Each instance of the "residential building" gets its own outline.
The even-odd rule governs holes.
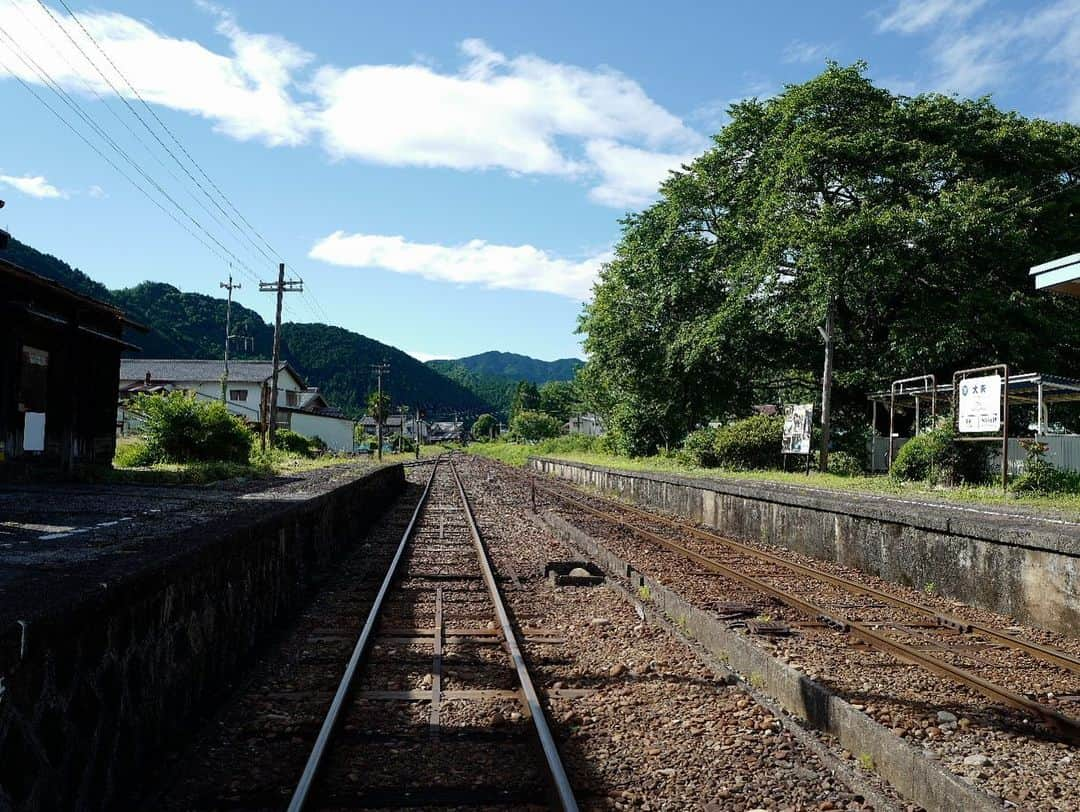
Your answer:
[[[139,392],[156,393],[182,391],[204,400],[221,400],[224,363],[219,360],[153,359],[122,359],[119,386],[120,404],[117,421],[123,433],[138,427],[141,418],[130,411],[130,399]],[[284,362],[278,366],[278,425],[309,437],[319,437],[332,451],[353,452],[355,422],[329,404],[317,388],[310,387],[290,364]],[[262,425],[269,403],[272,382],[273,364],[269,361],[230,361],[228,379],[225,385],[225,403],[230,412],[253,424]]]
[[[0,477],[21,476],[32,469],[50,468],[68,471],[85,465],[110,466],[115,450],[115,406],[121,351],[138,348],[121,339],[125,325],[146,330],[125,318],[121,310],[0,259],[0,466]]]
[[[390,414],[383,423],[383,434],[384,438],[401,433],[410,438],[416,437],[417,422],[414,416],[403,416],[399,414]],[[369,416],[365,416],[358,423],[365,435],[375,437],[377,433],[375,419]],[[426,420],[420,419],[419,424],[420,434],[422,443],[428,442],[430,431],[430,425]]]

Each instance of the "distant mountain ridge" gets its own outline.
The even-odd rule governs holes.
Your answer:
[[[538,386],[553,381],[565,381],[574,379],[576,370],[585,363],[576,357],[546,361],[519,354],[496,351],[490,351],[458,359],[440,359],[427,362],[428,366],[474,393],[478,397],[494,406],[495,412],[505,420],[508,416],[517,385],[520,381],[530,381]]]
[[[573,380],[577,368],[584,365],[584,361],[577,358],[567,358],[545,361],[520,354],[496,351],[489,351],[482,353],[457,359],[430,361],[429,365],[437,369],[442,365],[458,365],[477,375],[488,376],[496,376],[516,381],[527,380],[539,385],[551,381]]]
[[[282,325],[282,358],[292,364],[311,385],[318,386],[330,402],[354,418],[364,415],[367,395],[376,387],[370,365],[389,361],[390,371],[383,384],[395,407],[423,408],[431,418],[457,413],[468,416],[491,410],[495,407],[468,389],[394,347],[345,329],[322,324],[286,323]],[[0,253],[1,258],[85,294],[121,308],[129,318],[150,328],[148,335],[131,329],[124,338],[143,349],[141,353],[124,353],[132,357],[190,359],[223,357],[226,299],[195,293],[186,293],[169,284],[148,281],[129,288],[111,290],[58,258],[12,239],[8,249]],[[274,329],[257,313],[234,301],[232,307],[233,332],[250,336],[254,347],[250,352],[234,345],[229,355],[238,359],[269,359]]]

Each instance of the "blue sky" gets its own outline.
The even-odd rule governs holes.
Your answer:
[[[242,0],[219,3],[66,0],[93,43],[57,0],[0,0],[0,105],[5,123],[0,138],[0,222],[19,239],[59,256],[113,288],[154,279],[214,295],[230,270],[243,286],[236,298],[270,318],[273,296],[257,292],[256,278],[272,279],[276,254],[306,281],[307,293],[288,297],[288,319],[328,321],[385,341],[421,357],[456,357],[496,348],[548,359],[580,354],[575,322],[597,271],[619,236],[619,217],[648,203],[665,172],[702,151],[733,100],[772,94],[821,70],[827,57],[846,63],[865,58],[875,80],[901,94],[931,90],[993,96],[998,105],[1027,114],[1080,122],[1080,0],[886,0],[875,2],[463,2],[289,2]],[[130,184],[12,77],[14,72],[206,244],[209,250]],[[228,200],[221,200],[104,58],[98,44]],[[56,82],[138,167],[138,171],[74,113],[45,80]],[[196,226],[138,173],[144,172],[198,222]],[[158,137],[174,151],[179,164],[156,143]]]

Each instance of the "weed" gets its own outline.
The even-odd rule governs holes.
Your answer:
[[[638,588],[637,593],[639,597],[642,601],[650,601],[652,598],[652,594],[650,588],[646,585],[643,584]]]
[[[865,771],[870,772],[874,770],[874,761],[871,754],[865,752],[858,754],[857,761],[859,766]]]
[[[752,687],[760,690],[764,688],[766,683],[763,675],[758,672],[751,673],[749,681]]]
[[[931,596],[936,594],[937,587],[936,583],[932,581],[929,581],[924,584],[923,591],[926,595]]]
[[[766,623],[770,622],[772,620],[772,616],[767,614],[762,614],[756,617],[756,621]]]

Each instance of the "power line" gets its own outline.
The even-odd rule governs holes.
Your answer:
[[[176,156],[163,142],[94,61],[85,52],[55,17],[43,0],[38,0],[39,4],[114,91],[128,108],[196,185],[214,204],[249,242],[257,248],[270,262],[282,261],[280,253],[273,248],[265,237],[257,230],[213,180],[202,166],[191,154],[176,135],[149,104],[123,71],[119,68],[95,37],[89,31],[65,0],[59,1],[87,38],[177,147],[216,193],[268,250],[269,254],[255,243],[209,193]],[[309,286],[306,292],[314,305],[329,321],[329,316]],[[313,315],[318,315],[312,307]]]

